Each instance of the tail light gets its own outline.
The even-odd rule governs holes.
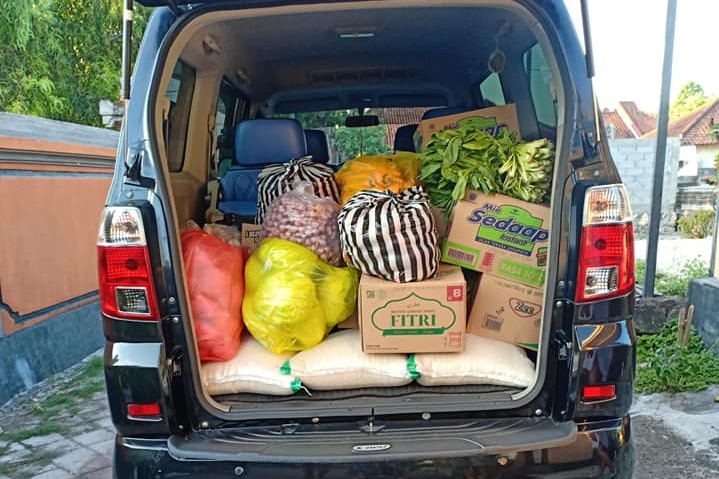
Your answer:
[[[127,405],[127,418],[131,420],[157,421],[162,420],[161,413],[161,408],[159,403],[148,403],[138,404],[132,403]]]
[[[616,396],[616,387],[612,384],[607,385],[599,385],[583,386],[581,394],[581,400],[584,402],[604,401],[614,399]]]
[[[625,187],[620,184],[589,187],[586,192],[580,245],[576,297],[577,302],[591,301],[620,296],[634,290],[634,250],[632,216]]]
[[[98,270],[100,299],[103,313],[116,318],[154,321],[159,319],[159,314],[147,244],[140,209],[132,207],[108,207],[103,210],[98,239]]]

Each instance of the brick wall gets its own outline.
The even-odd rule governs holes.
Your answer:
[[[636,230],[640,232],[646,231],[649,221],[652,199],[653,175],[655,159],[656,139],[610,139],[609,144],[612,155],[618,170],[628,190],[633,211]],[[667,145],[662,202],[662,231],[674,231],[675,216],[675,208],[677,189],[677,173],[679,160],[680,142],[679,138],[668,138]]]

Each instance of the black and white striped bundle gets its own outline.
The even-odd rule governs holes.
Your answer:
[[[341,244],[345,261],[363,273],[402,283],[407,282],[420,281],[431,278],[437,272],[439,257],[438,239],[428,197],[421,185],[397,193],[365,190],[352,196],[343,207],[338,217]]]
[[[309,181],[313,186],[315,195],[319,197],[328,197],[339,203],[339,190],[334,177],[334,172],[332,168],[326,165],[312,162],[311,156],[293,159],[286,163],[267,166],[258,174],[258,196],[257,223],[261,224],[268,207],[277,198],[284,193],[292,190],[295,180]]]

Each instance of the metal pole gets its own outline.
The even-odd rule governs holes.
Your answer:
[[[717,258],[719,243],[718,239],[719,237],[719,194],[717,194],[715,200],[715,209],[714,207],[715,215],[714,224],[713,228],[712,245],[709,269],[709,273],[708,277],[717,278]]]
[[[124,0],[123,19],[122,48],[122,67],[120,99],[125,102],[130,99],[131,61],[132,24],[134,15],[133,8],[133,0]]]
[[[671,81],[671,76],[677,0],[668,0],[665,37],[665,45],[663,62],[661,96],[657,123],[656,148],[652,194],[651,214],[650,218],[644,291],[644,297],[653,297],[656,271],[656,261],[657,249],[661,218],[662,199],[668,125],[669,100]]]
[[[121,143],[119,146],[118,158],[123,158],[127,169],[129,152],[128,141],[128,130],[127,117],[129,108],[129,104],[131,83],[131,73],[132,65],[131,61],[132,39],[132,25],[134,17],[133,4],[133,0],[123,0],[123,22],[122,45],[122,58],[120,99],[123,107],[123,124],[121,128]]]

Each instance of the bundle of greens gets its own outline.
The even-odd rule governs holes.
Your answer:
[[[489,194],[500,193],[526,201],[538,203],[544,201],[550,189],[552,164],[554,153],[553,145],[546,139],[517,143],[515,133],[505,129],[500,130],[496,137],[484,129],[479,129],[472,119],[460,120],[456,130],[447,129],[435,133],[419,157],[421,164],[420,178],[424,183],[433,204],[449,212],[456,202],[464,197],[467,187]]]

